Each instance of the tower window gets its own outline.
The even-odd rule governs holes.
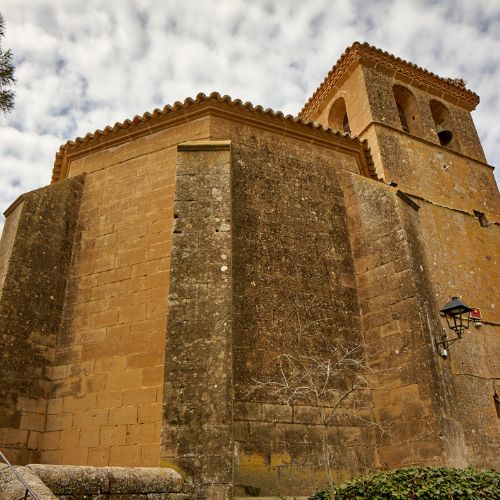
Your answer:
[[[423,133],[417,102],[415,96],[406,88],[400,85],[394,85],[393,92],[398,113],[400,125],[403,131],[407,133],[411,133],[417,135]]]
[[[342,98],[338,98],[333,104],[330,110],[328,119],[329,127],[333,129],[338,130],[345,133],[351,133],[351,131],[348,114],[346,109],[345,100]]]
[[[431,100],[429,104],[431,112],[435,125],[439,141],[442,146],[452,146],[454,136],[452,131],[451,118],[449,111],[442,103],[436,100]]]

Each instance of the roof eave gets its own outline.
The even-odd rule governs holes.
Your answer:
[[[55,159],[51,182],[56,182],[67,177],[69,163],[73,160],[101,150],[116,146],[170,127],[209,115],[224,116],[231,119],[239,119],[247,123],[253,123],[257,126],[268,128],[288,136],[293,136],[318,144],[351,154],[356,157],[362,171],[370,177],[377,179],[370,150],[366,141],[362,141],[355,137],[314,124],[305,122],[298,118],[248,103],[244,103],[240,100],[233,100],[228,96],[222,96],[215,92],[207,96],[199,93],[195,99],[189,98],[182,103],[178,102],[154,111],[114,125],[68,142],[60,147]]]

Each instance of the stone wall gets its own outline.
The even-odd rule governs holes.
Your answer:
[[[487,165],[470,113],[453,102],[444,102],[450,111],[452,128],[455,138],[450,147],[441,147],[429,106],[430,99],[444,99],[429,88],[424,88],[416,82],[402,82],[379,67],[375,68],[365,61],[348,79],[338,91],[338,95],[358,95],[360,91],[359,69],[362,69],[369,106],[368,110],[354,103],[352,130],[368,138],[376,165],[387,181],[393,181],[421,207],[412,217],[409,206],[405,209],[414,226],[402,226],[403,212],[394,219],[387,207],[366,206],[366,227],[374,228],[372,234],[366,233],[362,238],[381,238],[382,246],[368,244],[361,238],[360,249],[379,255],[396,247],[402,256],[414,256],[410,262],[414,279],[425,270],[425,281],[415,286],[420,292],[416,295],[423,332],[428,315],[432,316],[454,295],[462,296],[465,302],[482,310],[485,325],[479,330],[471,328],[465,338],[451,348],[449,359],[443,361],[434,350],[422,354],[422,359],[429,358],[429,377],[434,379],[436,399],[432,413],[441,419],[444,450],[448,463],[461,466],[470,463],[480,466],[498,467],[498,460],[491,450],[498,445],[497,415],[493,396],[498,393],[498,345],[496,333],[499,325],[497,297],[498,281],[498,224],[500,220],[500,199],[491,166]],[[392,88],[394,84],[404,85],[414,94],[418,108],[419,132],[411,135],[402,131]],[[435,320],[426,341],[430,346],[448,330],[444,321]],[[384,232],[386,226],[394,230],[404,228],[403,241],[411,232],[413,240],[408,240],[406,245],[387,238]],[[385,285],[392,270],[383,263],[381,268],[376,267],[377,282]],[[354,250],[360,226],[354,222],[350,230]],[[367,204],[370,198],[360,187],[357,205]],[[360,295],[367,282],[372,287],[371,279],[359,275]],[[387,363],[390,350],[377,340]],[[378,213],[383,213],[382,234],[378,234]],[[323,122],[327,117],[325,110],[321,116]],[[401,350],[392,340],[394,350]],[[388,195],[375,195],[386,200]],[[366,95],[360,99],[365,104]],[[358,108],[366,111],[357,113]]]
[[[445,205],[463,207],[473,205],[476,210],[500,212],[498,192],[494,181],[492,168],[485,164],[486,160],[470,112],[452,103],[443,101],[442,96],[436,96],[432,89],[424,88],[416,82],[398,80],[393,73],[385,71],[382,67],[373,68],[367,59],[334,87],[322,105],[315,120],[328,127],[328,115],[332,104],[340,97],[345,99],[351,130],[355,134],[368,139],[378,173],[388,181],[395,181],[406,191],[428,198]],[[414,94],[417,111],[418,132],[410,133],[403,132],[393,91],[394,84],[403,86]],[[430,99],[440,98],[450,111],[455,144],[441,148],[429,105]]]
[[[460,155],[448,149],[418,140],[408,134],[379,125],[373,125],[369,133],[373,139],[373,150],[379,155],[384,166],[385,180],[396,182],[403,191],[451,208],[461,209],[472,213],[473,209],[500,217],[500,199],[493,175],[493,170],[490,166]]]
[[[392,421],[391,429],[377,447],[381,466],[389,467],[414,463],[445,464],[461,467],[472,464],[478,467],[498,468],[499,464],[493,449],[498,446],[497,415],[494,399],[499,375],[498,366],[497,315],[495,305],[495,265],[498,227],[495,223],[485,228],[470,214],[416,199],[421,209],[417,211],[397,198],[390,188],[357,179],[350,185],[356,196],[349,197],[350,231],[354,252],[368,356],[372,367],[378,375],[377,388],[373,393],[373,402],[378,418]],[[450,348],[448,360],[439,356],[434,344],[447,330],[449,339],[452,334],[437,314],[451,295],[461,293],[471,306],[481,306],[485,322],[481,329],[471,328],[462,340]],[[460,245],[453,244],[450,234],[463,234]],[[478,267],[485,271],[477,274]]]
[[[40,441],[45,425],[47,401],[53,370],[54,353],[67,284],[66,275],[71,255],[83,180],[82,176],[25,194],[6,213],[7,218],[5,230],[0,247],[1,277],[3,289],[0,299],[0,330],[2,349],[2,357],[0,365],[0,392],[2,403],[0,422],[0,447],[13,462],[20,463],[37,460]]]
[[[78,221],[80,230],[69,272],[69,286],[56,351],[44,434],[40,444],[42,463],[106,466],[159,466],[160,443],[169,274],[176,149],[176,145],[191,135],[195,137],[208,134],[207,120],[199,120],[94,153],[87,152],[82,158],[73,158],[69,165],[69,177],[85,172],[86,178]]]
[[[233,398],[232,323],[232,241],[233,223],[231,211],[231,158],[229,141],[187,142],[178,146],[178,153],[174,210],[174,224],[170,282],[167,354],[165,369],[164,425],[162,439],[162,462],[185,471],[194,478],[197,486],[195,492],[196,498],[224,499],[231,498],[232,484],[233,435],[232,414]]]
[[[418,116],[415,118],[421,122],[421,137],[437,145],[440,145],[429,104],[431,99],[437,99],[445,104],[449,111],[453,127],[454,139],[451,148],[471,158],[481,162],[485,162],[484,153],[474,124],[468,111],[458,106],[453,102],[447,102],[440,92],[437,96],[434,89],[423,86],[420,82],[412,81],[403,81],[396,79],[393,72],[385,71],[380,67],[374,68],[367,62],[363,62],[363,73],[373,122],[383,123],[401,131],[401,125],[392,88],[395,84],[403,86],[409,90],[415,97],[418,109]]]
[[[233,143],[234,308],[235,456],[235,494],[306,494],[326,484],[324,444],[328,444],[330,459],[337,478],[354,473],[362,473],[374,466],[374,429],[370,428],[371,406],[369,395],[360,391],[349,401],[350,407],[341,406],[330,425],[323,425],[322,413],[331,413],[339,394],[323,393],[318,401],[307,392],[293,398],[293,387],[276,392],[283,380],[282,367],[287,378],[293,378],[290,362],[314,373],[308,383],[313,391],[324,378],[323,367],[338,360],[338,349],[360,346],[362,342],[357,295],[347,228],[343,193],[338,180],[339,170],[327,159],[300,154],[299,145],[282,141],[270,143],[264,134]],[[341,387],[344,373],[336,373],[337,383]],[[354,356],[363,357],[362,347]],[[337,165],[342,166],[341,158],[337,158]],[[296,386],[299,380],[289,381]]]
[[[257,379],[272,383],[276,374],[277,357],[285,352],[311,353],[320,361],[327,360],[336,339],[342,346],[361,344],[359,316],[342,193],[337,180],[337,169],[359,172],[356,162],[352,156],[280,136],[242,123],[213,118],[212,135],[219,139],[231,137],[231,154],[218,151],[220,141],[180,144],[178,152],[165,387],[165,422],[161,460],[193,475],[202,496],[208,491],[210,498],[226,498],[234,482],[234,495],[308,493],[326,484],[323,450],[325,430],[338,477],[373,468],[375,438],[368,395],[360,392],[340,409],[333,426],[323,426],[319,406],[306,397],[289,404],[266,390],[248,395]],[[325,411],[330,411],[334,401],[323,400]],[[233,419],[232,428],[226,426]]]
[[[345,100],[346,110],[348,116],[350,128],[354,135],[359,135],[373,120],[370,104],[367,93],[366,83],[362,66],[357,66],[352,73],[346,76],[334,86],[326,97],[322,106],[318,111],[318,115],[314,117],[314,121],[330,127],[329,118],[330,110],[337,99],[341,97]]]
[[[0,300],[1,302],[5,280],[6,279],[10,260],[14,246],[17,230],[23,209],[23,201],[21,199],[5,213],[6,219],[0,242]]]
[[[85,499],[91,500],[187,500],[191,497],[187,491],[189,487],[178,473],[170,469],[164,468],[151,468],[102,467],[42,465],[36,464],[23,467],[16,467],[16,471],[24,480],[40,500],[54,500],[58,499],[71,500]],[[0,497],[4,500],[17,500],[24,497],[25,488],[21,482],[10,469],[4,466],[0,471]]]
[[[69,179],[23,196],[9,211],[0,250],[0,331],[5,347],[2,360],[0,442],[13,461],[106,466],[157,466],[161,460],[195,477],[198,497],[226,498],[232,495],[307,494],[326,483],[324,443],[337,479],[375,469],[415,464],[482,465],[498,467],[495,452],[499,439],[493,394],[498,393],[498,315],[494,300],[498,261],[498,195],[490,168],[479,160],[438,146],[429,129],[420,139],[396,130],[386,88],[359,100],[350,126],[355,127],[381,112],[390,125],[373,124],[366,131],[379,162],[421,209],[397,196],[397,189],[361,176],[360,145],[304,126],[259,113],[222,108],[210,115],[102,150],[85,145],[69,156]],[[289,392],[293,364],[309,362],[325,367],[344,348],[357,347],[353,359],[368,363],[370,390],[356,390],[336,408],[339,391],[348,387],[349,377],[336,374],[337,390],[314,402],[309,394]],[[433,341],[445,331],[437,311],[456,292],[484,311],[485,325],[454,345],[448,360],[439,358]],[[353,73],[356,92],[366,92],[363,71]],[[335,409],[335,416],[325,425],[324,413]],[[346,95],[347,106],[357,104]]]
[[[368,139],[377,169],[387,181],[393,181],[421,207],[417,212],[390,194],[390,188],[379,185],[376,194],[365,180],[354,181],[349,210],[351,223],[349,229],[354,255],[359,251],[363,260],[355,259],[367,346],[373,344],[380,353],[371,360],[388,372],[391,365],[395,378],[390,384],[401,384],[401,370],[408,370],[408,380],[418,381],[424,372],[429,380],[421,379],[407,397],[417,411],[408,421],[409,408],[398,406],[390,392],[374,392],[374,404],[392,419],[406,421],[406,432],[413,431],[412,435],[398,437],[394,427],[389,443],[379,442],[380,464],[395,465],[438,458],[444,462],[457,466],[469,464],[499,468],[499,463],[493,450],[498,446],[498,410],[494,398],[499,392],[498,339],[498,230],[500,219],[500,199],[491,166],[487,165],[470,112],[434,89],[395,73],[380,65],[374,66],[368,59],[364,61],[326,97],[317,119],[326,126],[330,104],[338,97],[345,97],[352,130]],[[471,327],[463,339],[450,348],[448,359],[443,360],[431,346],[445,334],[452,336],[443,318],[436,318],[436,313],[454,295],[461,296],[468,305],[481,308],[484,320],[481,329]],[[394,84],[403,85],[414,94],[417,109],[415,133],[403,132],[393,91]],[[454,139],[448,147],[440,146],[429,104],[431,99],[438,99],[448,107]],[[419,418],[419,425],[436,417],[442,433],[426,451],[413,457],[411,441],[419,440],[415,418]],[[403,321],[400,317],[404,304],[418,314]],[[411,356],[411,361],[405,368],[405,356]],[[399,311],[394,322],[394,307]]]
[[[368,139],[376,166],[387,182],[392,181],[396,182],[402,190],[444,206],[470,211],[474,210],[500,215],[500,199],[493,175],[493,168],[487,164],[470,112],[452,103],[440,98],[449,110],[454,141],[448,148],[440,145],[429,104],[436,96],[432,89],[423,88],[415,82],[403,83],[390,75],[370,67],[362,66],[371,115],[371,123],[362,122],[364,127],[353,131]],[[419,123],[418,132],[412,133],[403,132],[393,92],[394,84],[402,85],[414,94],[417,109],[416,119]],[[358,90],[357,79],[351,78],[346,84],[347,92],[355,94]]]
[[[188,139],[237,136],[243,142],[257,134],[271,147],[279,142],[283,134],[224,118],[206,117],[110,148],[96,151],[84,147],[82,154],[70,155],[67,168],[70,179],[84,173],[86,178],[78,214],[66,214],[76,230],[70,262],[59,272],[64,284],[65,297],[58,301],[60,325],[53,333],[51,355],[44,381],[44,399],[31,408],[37,429],[31,433],[31,447],[40,461],[47,463],[106,465],[158,465],[160,458],[161,406],[163,399],[164,371],[163,358],[166,339],[167,297],[169,277],[175,160],[177,156],[176,145]],[[337,138],[328,146],[328,137],[318,137],[326,146],[311,144],[308,139],[315,132],[298,130],[307,140],[286,139],[281,150],[298,157],[302,154],[359,173],[357,153],[362,149],[357,145],[351,153],[338,151]],[[7,224],[1,260],[5,264],[10,253],[9,235],[15,227],[14,211]],[[21,446],[15,434],[9,433],[10,438],[14,449]],[[15,456],[14,461],[26,462],[30,459]],[[28,433],[23,431],[20,438],[28,440]],[[6,266],[2,265],[0,277],[5,274]]]
[[[450,347],[448,360],[439,360],[443,378],[447,385],[447,392],[454,418],[463,430],[464,438],[463,454],[469,464],[479,467],[500,468],[499,456],[495,451],[500,446],[500,433],[494,395],[500,393],[500,336],[500,314],[498,308],[498,280],[500,224],[494,223],[483,226],[473,214],[451,209],[419,200],[422,237],[425,241],[425,255],[430,277],[430,285],[438,306],[442,306],[449,300],[451,295],[461,295],[468,306],[481,308],[484,324],[478,329],[471,324],[463,339]],[[454,335],[447,329],[449,339]]]
[[[378,423],[386,427],[386,432],[377,439],[377,466],[385,468],[414,464],[436,465],[445,463],[461,465],[460,458],[452,456],[447,448],[458,439],[457,450],[464,444],[453,434],[452,428],[447,433],[447,405],[442,380],[438,374],[437,364],[439,359],[434,351],[434,335],[441,330],[437,306],[431,293],[427,269],[419,233],[419,212],[397,197],[395,189],[357,177],[345,178],[348,202],[349,234],[351,239],[362,315],[362,321],[368,362],[373,372],[373,403]]]

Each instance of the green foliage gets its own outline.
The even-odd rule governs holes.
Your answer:
[[[343,483],[335,487],[336,500],[354,499],[359,500],[369,499],[373,500],[392,499],[403,500],[426,499],[500,499],[500,473],[489,470],[461,469],[454,469],[442,467],[411,467],[359,478]],[[309,500],[330,500],[330,495],[326,489],[311,496]]]
[[[11,111],[14,107],[14,92],[8,88],[15,83],[14,72],[13,56],[10,50],[3,52],[0,44],[0,110],[6,113]],[[2,16],[0,13],[0,42],[4,35],[4,21]]]

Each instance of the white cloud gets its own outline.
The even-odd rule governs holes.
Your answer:
[[[493,0],[377,0],[370,2],[363,0],[187,0],[181,4],[175,0],[3,0],[1,9],[8,27],[4,47],[13,49],[17,65],[16,110],[10,115],[0,118],[0,209],[4,209],[21,193],[49,182],[54,154],[65,141],[186,97],[213,90],[296,115],[346,47],[356,40],[367,41],[443,76],[463,77],[483,100],[473,115],[490,163],[499,164],[500,114],[500,2]]]

